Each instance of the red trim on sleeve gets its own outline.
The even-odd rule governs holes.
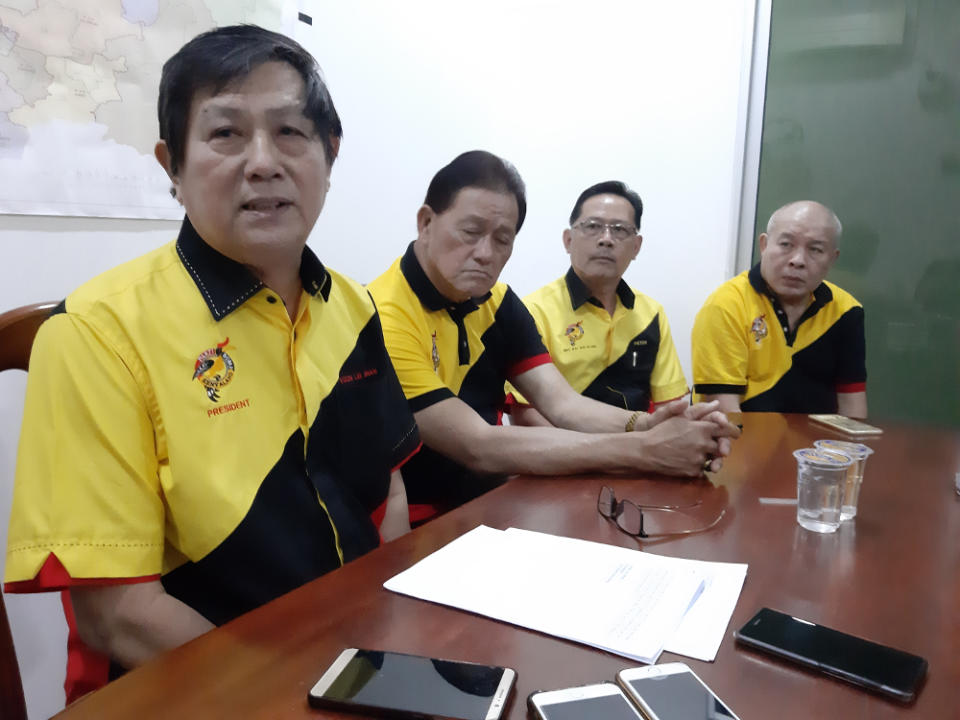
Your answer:
[[[513,393],[507,393],[504,399],[502,411],[512,415],[513,408],[526,408],[531,407],[529,404],[520,402],[514,395]]]
[[[379,535],[379,529],[384,519],[387,503],[387,499],[385,499],[374,511],[370,513],[370,518],[372,522],[377,529]],[[383,541],[381,535],[380,539],[381,545]]]
[[[411,458],[419,452],[423,445],[422,441],[418,443],[416,448],[412,451],[395,466],[391,469],[391,473],[401,469],[403,465],[407,463]]]
[[[67,706],[84,695],[106,685],[109,679],[109,657],[86,646],[80,637],[78,632],[69,591],[63,590],[60,595],[68,628],[66,674],[64,684]]]
[[[132,584],[152,581],[161,579],[159,574],[144,576],[121,578],[72,578],[68,572],[54,553],[50,553],[35,577],[29,580],[8,582],[4,585],[4,592],[39,592],[59,590],[64,590],[70,587],[83,586],[94,586]]]
[[[856,382],[852,383],[838,383],[835,390],[839,393],[850,393],[865,392],[866,386],[866,382]]]
[[[427,504],[409,504],[409,513],[411,524],[421,524],[440,514],[441,510],[438,506]]]
[[[515,377],[535,367],[552,362],[552,359],[549,353],[541,353],[541,354],[527,358],[516,363],[506,370],[509,378]]]

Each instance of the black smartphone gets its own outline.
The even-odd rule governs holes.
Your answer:
[[[508,668],[458,661],[445,660],[392,652],[348,648],[343,651],[309,692],[308,701],[310,706],[388,718],[440,718],[454,720],[498,720],[501,716],[507,699],[516,679],[515,671]]]
[[[767,652],[905,702],[913,700],[927,671],[927,661],[921,657],[832,629],[764,607],[740,629],[733,634],[738,642]]]

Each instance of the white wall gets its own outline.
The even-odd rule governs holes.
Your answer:
[[[627,282],[664,303],[689,381],[689,331],[696,311],[708,292],[733,273],[745,105],[754,3],[750,0],[655,2],[594,0],[591,4],[529,1],[462,4],[425,0],[412,4],[380,0],[359,4],[317,2],[312,29],[302,25],[300,38],[320,60],[344,123],[345,135],[326,208],[309,242],[327,264],[366,282],[379,275],[415,235],[415,214],[434,172],[462,151],[483,147],[515,163],[528,187],[528,217],[503,277],[522,295],[561,275],[568,266],[559,238],[577,194],[593,182],[622,178],[637,190],[645,201],[643,250],[627,274]],[[176,222],[0,216],[0,309],[62,297],[90,276],[173,238]],[[33,718],[46,717],[62,705],[63,625],[56,599],[6,596]],[[7,518],[25,375],[13,371],[0,376],[0,517]]]
[[[646,207],[642,223],[643,249],[626,276],[629,283],[664,304],[689,379],[689,333],[695,313],[710,290],[732,274],[739,195],[746,78],[741,75],[750,58],[753,2],[697,0],[670,3],[598,0],[588,5],[552,2],[486,2],[481,16],[474,5],[424,0],[416,3],[371,2],[360,33],[343,31],[356,26],[360,12],[348,4],[331,2],[299,38],[319,57],[344,123],[345,135],[325,211],[313,236],[313,245],[328,263],[366,283],[385,269],[415,235],[415,213],[433,173],[462,151],[482,147],[513,161],[528,185],[528,218],[502,277],[522,296],[561,275],[569,267],[560,239],[576,197],[585,187],[602,180],[623,179],[641,194]]]

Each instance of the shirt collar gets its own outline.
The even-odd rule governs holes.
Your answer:
[[[201,294],[215,320],[220,321],[264,287],[263,283],[242,264],[224,255],[205,242],[193,227],[189,219],[185,216],[176,244],[177,253]],[[313,296],[319,295],[326,301],[330,294],[331,276],[310,248],[305,246],[301,258],[300,277],[304,289]]]
[[[460,315],[464,315],[475,310],[484,302],[491,297],[491,292],[487,292],[483,297],[471,298],[459,303],[454,302],[447,298],[432,284],[415,255],[413,242],[411,242],[400,261],[400,267],[402,274],[421,303],[430,311],[435,311],[446,309]]]
[[[779,306],[779,301],[762,276],[760,268],[760,263],[758,261],[751,269],[748,274],[748,278],[751,285],[757,292],[767,296]],[[822,282],[813,290],[813,303],[806,314],[813,314],[808,311],[818,309],[832,300],[832,292],[826,283]]]
[[[603,307],[601,302],[592,296],[586,285],[571,267],[564,278],[571,300],[571,307],[575,310],[588,301],[599,307]],[[622,277],[616,288],[616,292],[622,304],[628,309],[633,309],[635,298],[634,294]]]

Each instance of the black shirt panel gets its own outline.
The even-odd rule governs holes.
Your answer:
[[[508,289],[495,314],[495,320],[481,336],[483,350],[463,379],[457,397],[468,405],[491,425],[499,424],[505,398],[504,381],[519,361],[546,353],[532,317],[515,293]],[[504,477],[478,474],[426,446],[404,466],[404,477],[409,502],[416,504],[431,504],[443,509],[455,507],[503,483]],[[418,401],[424,400],[424,395],[410,400],[411,408],[415,411],[433,403],[429,399],[419,408]]]
[[[305,471],[303,456],[303,436],[298,429],[289,439],[281,457],[263,481],[247,514],[231,535],[198,562],[189,562],[162,576],[161,581],[167,593],[187,604],[216,625],[222,624],[340,566],[334,534],[330,520],[317,500],[316,489]],[[264,538],[270,538],[269,545],[264,545]]]
[[[861,342],[863,318],[863,309],[858,306],[849,310],[813,343],[793,355],[791,367],[774,387],[741,403],[742,411],[768,411],[802,413],[835,413],[837,409],[837,383],[862,382],[866,380],[866,371],[861,362],[857,362],[857,367],[843,367],[844,358],[851,356],[847,349],[851,342]],[[859,358],[865,357],[862,351],[856,354]]]
[[[648,326],[627,343],[624,353],[613,363],[601,372],[581,394],[596,400],[628,410],[648,411],[651,399],[650,380],[660,347],[660,330],[659,319],[656,315]]]
[[[288,441],[280,458],[260,486],[250,509],[237,528],[214,550],[197,562],[188,562],[162,577],[165,590],[219,625],[342,565],[337,550],[338,541],[346,563],[379,545],[379,534],[369,517],[387,495],[391,469],[400,464],[419,447],[419,434],[383,345],[378,314],[373,314],[359,335],[355,347],[340,368],[340,380],[323,400],[309,433],[305,458],[303,433],[298,429]],[[335,537],[331,522],[338,528]]]

